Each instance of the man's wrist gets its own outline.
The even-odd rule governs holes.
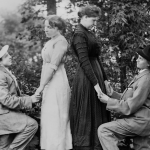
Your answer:
[[[34,98],[35,100],[35,96],[33,94],[31,97],[32,104],[35,103]]]

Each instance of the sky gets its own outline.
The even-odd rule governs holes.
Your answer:
[[[18,6],[24,2],[26,0],[0,0],[0,16],[1,16],[4,14],[10,12],[8,13],[14,12],[16,11]],[[62,1],[58,10],[57,11],[57,15],[58,15],[65,19],[68,18],[76,17],[77,15],[75,14],[77,14],[75,10],[71,15],[66,13],[65,9],[64,7],[71,1],[69,0],[62,0]],[[38,8],[42,9],[41,6],[36,9],[40,9]],[[0,18],[1,20],[1,17]]]
[[[3,21],[3,16],[7,14],[8,13],[14,12],[13,13],[16,11],[17,11],[17,7],[22,4],[25,0],[0,0],[0,22]]]
[[[6,12],[6,11],[10,12],[11,11],[15,11],[17,7],[25,1],[26,0],[0,0],[0,14]]]

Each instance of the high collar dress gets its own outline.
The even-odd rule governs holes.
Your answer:
[[[70,93],[70,89],[63,61],[62,61],[67,49],[63,50],[60,46],[60,49],[55,49],[55,45],[59,44],[60,41],[67,42],[65,38],[64,37],[60,35],[60,36],[47,42],[42,50],[43,65],[42,70],[42,74],[46,74],[47,72],[47,68],[55,65],[58,64],[57,69],[54,73],[52,78],[45,87],[43,93],[43,97],[41,111],[41,149],[48,150],[64,150],[71,149],[72,147],[72,140],[70,128],[69,115]]]
[[[78,65],[76,74],[74,78],[73,85],[71,100],[70,109],[70,113],[71,131],[73,139],[73,149],[76,150],[102,150],[97,134],[97,130],[100,125],[106,122],[110,121],[110,114],[106,109],[106,105],[100,102],[100,101],[94,88],[95,84],[99,84],[103,92],[106,93],[105,85],[103,80],[107,80],[107,78],[99,57],[100,55],[100,47],[94,34],[89,31],[83,26],[80,23],[76,28],[73,35],[72,40],[72,44],[71,44],[74,52],[78,59]]]

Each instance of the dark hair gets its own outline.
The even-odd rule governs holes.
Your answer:
[[[79,18],[81,18],[86,15],[88,17],[99,17],[101,14],[101,9],[98,7],[94,5],[87,5],[85,6],[80,8],[79,12],[78,13]]]
[[[66,28],[66,24],[65,20],[64,20],[60,17],[56,15],[50,15],[48,16],[47,16],[46,20],[48,20],[50,26],[53,27],[57,27],[59,31],[60,30],[63,34],[65,32]]]

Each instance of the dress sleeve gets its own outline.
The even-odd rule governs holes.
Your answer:
[[[73,42],[74,47],[78,57],[80,65],[88,79],[91,81],[94,86],[98,83],[98,81],[92,67],[90,62],[89,60],[88,51],[88,47],[87,42],[84,36],[85,35],[82,35],[81,33],[79,34],[74,35]]]
[[[61,41],[57,41],[53,46],[54,49],[52,55],[53,56],[49,56],[51,57],[50,66],[55,68],[56,71],[57,69],[57,68],[62,60],[67,50],[68,45],[67,41],[63,40],[59,40]]]

